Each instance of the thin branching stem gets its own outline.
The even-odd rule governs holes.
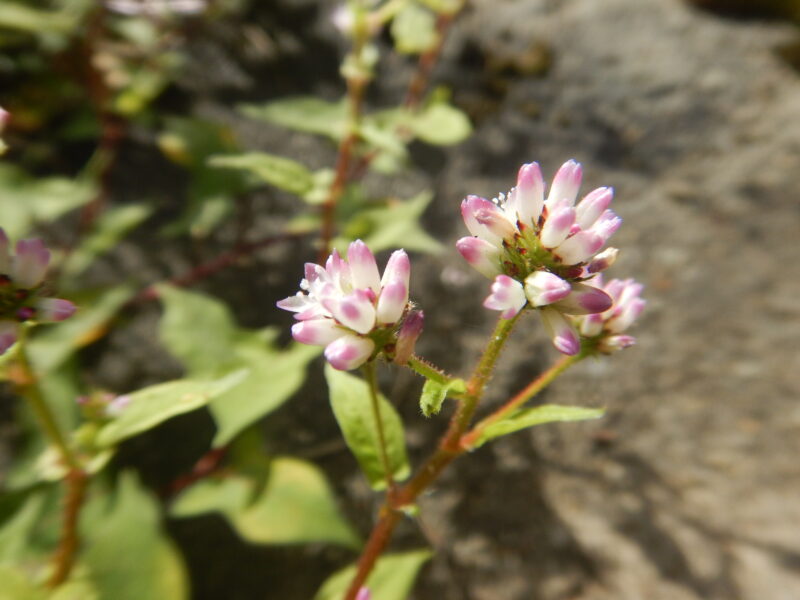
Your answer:
[[[391,464],[389,459],[385,433],[382,418],[380,411],[376,370],[374,361],[368,361],[363,367],[363,369],[370,393],[371,408],[374,418],[378,441],[380,459],[383,469],[386,482],[387,494],[392,494],[395,487]]]

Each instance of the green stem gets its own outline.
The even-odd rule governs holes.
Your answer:
[[[571,366],[585,358],[586,354],[580,353],[573,356],[564,356],[555,363],[546,371],[541,374],[502,406],[477,424],[468,432],[461,437],[460,444],[463,449],[469,450],[480,437],[485,428],[503,418],[517,409],[539,393]]]
[[[375,423],[378,438],[380,459],[381,459],[387,486],[387,494],[391,494],[395,486],[391,465],[389,460],[385,435],[380,411],[375,363],[371,361],[366,363],[363,368],[370,392],[371,406]]]
[[[448,431],[443,437],[436,452],[421,466],[412,479],[387,498],[381,510],[380,517],[373,529],[357,564],[357,571],[345,595],[344,600],[354,600],[391,538],[394,528],[400,520],[403,507],[413,503],[416,499],[464,449],[460,445],[460,439],[467,428],[503,348],[519,316],[509,319],[500,318],[484,351],[467,384],[467,393],[462,398],[458,409],[451,419]]]
[[[446,385],[457,379],[446,374],[426,360],[412,354],[407,363],[407,366],[423,377],[431,380],[442,385]]]
[[[58,450],[65,465],[72,470],[79,470],[80,466],[76,456],[67,443],[52,412],[45,401],[27,352],[27,335],[26,326],[22,326],[18,344],[17,357],[24,381],[20,386],[22,392],[32,409],[42,429],[49,440]]]

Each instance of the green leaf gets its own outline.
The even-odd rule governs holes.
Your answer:
[[[238,107],[243,114],[254,119],[265,121],[298,131],[325,136],[337,141],[344,136],[347,125],[347,110],[344,102],[330,102],[314,97],[303,96],[282,99],[260,105],[250,104],[245,104]]]
[[[77,350],[90,344],[105,335],[110,321],[118,311],[133,295],[133,287],[125,285],[102,290],[71,297],[79,308],[71,318],[59,323],[46,325],[39,328],[29,344],[29,351],[36,370],[39,374],[44,374],[60,366]]]
[[[403,8],[394,18],[391,25],[391,32],[397,51],[406,54],[421,54],[433,48],[438,42],[438,35],[436,29],[436,17],[431,11],[413,2],[407,2]]]
[[[82,273],[99,256],[116,246],[125,235],[140,224],[152,214],[152,207],[141,204],[133,204],[114,208],[103,213],[96,222],[93,231],[84,239],[79,247],[70,255],[68,260],[62,269],[62,279],[68,281]]]
[[[84,510],[81,518],[83,561],[89,570],[100,597],[121,600],[165,599],[178,600],[188,598],[188,586],[186,572],[179,554],[160,529],[160,513],[158,503],[141,485],[131,472],[122,473],[113,498],[94,493]]]
[[[25,556],[30,535],[36,525],[41,518],[45,499],[44,495],[40,493],[32,493],[27,495],[22,504],[10,518],[4,522],[0,528],[0,563],[6,563],[12,561],[18,561]]]
[[[335,416],[344,436],[346,443],[357,459],[373,489],[380,490],[386,488],[386,475],[381,457],[378,432],[371,404],[371,395],[367,382],[346,372],[339,371],[326,364],[325,375],[328,383],[330,400]],[[396,480],[406,479],[410,472],[406,450],[402,421],[394,408],[383,395],[378,395],[378,403],[386,446],[386,452],[392,477]]]
[[[433,253],[441,251],[442,244],[424,231],[419,223],[419,218],[433,198],[432,194],[426,191],[408,200],[388,202],[385,206],[360,210],[346,225],[344,231],[344,239],[337,240],[336,246],[341,249],[354,239],[361,238],[374,252],[400,247],[410,251]]]
[[[320,348],[293,343],[285,350],[278,350],[272,341],[278,332],[270,330],[260,332],[237,328],[225,304],[204,295],[168,286],[161,286],[158,291],[166,309],[160,328],[160,338],[169,351],[183,362],[189,374],[194,377],[218,376],[236,369],[246,369],[247,374],[240,384],[217,397],[209,406],[218,428],[213,444],[217,447],[226,444],[245,428],[275,409],[293,395],[303,382],[307,364],[320,352]]]
[[[95,196],[96,190],[95,185],[86,180],[74,180],[62,177],[53,177],[33,178],[17,167],[6,163],[0,163],[0,222],[10,239],[18,239],[27,235],[35,224],[41,222],[51,222],[63,214],[88,202]]]
[[[418,550],[402,553],[384,555],[378,560],[375,567],[366,582],[366,586],[370,589],[372,598],[376,600],[406,600],[411,591],[419,570],[422,566],[433,554],[427,550]],[[356,572],[356,566],[352,565],[337,572],[325,581],[313,600],[341,600]]]
[[[32,34],[53,33],[69,33],[77,24],[76,15],[71,15],[64,11],[40,10],[27,5],[9,0],[5,0],[0,6],[0,28],[10,29]]]
[[[409,125],[417,138],[422,141],[434,145],[453,145],[461,142],[468,138],[472,131],[471,123],[465,113],[448,104],[438,102],[428,106],[410,120]]]
[[[466,383],[461,379],[453,379],[444,384],[428,379],[424,384],[420,399],[420,407],[425,417],[429,417],[440,412],[442,404],[449,393],[461,394],[466,391]]]
[[[0,600],[46,600],[47,595],[44,590],[38,588],[22,570],[9,565],[0,565]]]
[[[340,514],[330,488],[320,470],[310,463],[292,458],[277,458],[269,462],[268,478],[260,493],[254,498],[254,492],[258,492],[258,481],[233,473],[216,480],[206,479],[195,483],[177,499],[171,510],[172,516],[185,517],[212,511],[222,512],[243,540],[259,544],[289,544],[315,542],[329,542],[355,548],[360,547],[360,540]]]
[[[555,422],[562,422],[598,419],[604,415],[604,409],[598,409],[582,407],[555,405],[541,405],[534,407],[520,410],[506,418],[491,424],[485,428],[473,447],[477,448],[492,439],[512,433],[520,430],[538,425]]]
[[[254,174],[261,182],[269,184],[286,191],[301,196],[307,193],[312,189],[314,182],[312,172],[299,162],[279,156],[262,152],[251,152],[239,154],[211,156],[208,162],[210,166],[241,170]]]
[[[248,373],[244,370],[231,373],[220,379],[208,381],[185,379],[177,380],[146,387],[127,395],[129,399],[129,403],[119,416],[107,424],[99,431],[96,441],[98,446],[111,446],[150,429],[175,416],[195,410],[206,405],[214,398],[241,383]]]

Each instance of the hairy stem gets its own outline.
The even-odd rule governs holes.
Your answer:
[[[86,487],[89,480],[87,475],[82,469],[70,469],[65,479],[66,490],[64,502],[62,529],[59,546],[53,559],[55,564],[53,573],[48,581],[48,586],[54,588],[67,580],[74,564],[78,545],[78,523],[80,511],[85,497]]]
[[[370,392],[371,408],[375,422],[376,430],[378,438],[379,452],[385,476],[387,489],[387,494],[392,495],[395,485],[391,465],[388,455],[386,440],[380,409],[378,395],[378,389],[375,365],[373,361],[369,361],[364,365],[363,369]]]
[[[481,398],[486,385],[503,348],[519,316],[509,319],[499,319],[495,328],[480,359],[467,383],[467,392],[461,399],[459,406],[450,421],[449,427],[439,444],[438,448],[418,470],[412,479],[387,498],[381,510],[380,517],[374,528],[358,562],[356,574],[349,587],[344,600],[354,600],[390,540],[395,527],[401,518],[403,507],[413,503],[422,491],[426,489],[456,457],[464,451],[460,443],[460,438],[466,430]]]
[[[498,421],[519,408],[553,382],[559,376],[571,366],[583,359],[586,356],[580,353],[573,356],[564,356],[555,363],[547,370],[540,375],[498,409],[475,425],[472,429],[461,437],[460,443],[463,449],[469,450],[480,437],[485,428]]]
[[[64,582],[68,577],[73,566],[78,544],[77,528],[79,515],[83,500],[88,479],[86,474],[81,467],[78,458],[67,442],[52,412],[46,402],[27,352],[27,331],[23,326],[18,345],[18,363],[21,373],[20,392],[26,399],[33,410],[39,424],[45,435],[56,448],[67,471],[64,483],[66,487],[64,506],[62,530],[59,546],[53,558],[54,564],[53,574],[48,581],[48,585],[53,588]]]
[[[418,374],[425,378],[436,382],[442,385],[446,385],[456,379],[448,375],[438,368],[426,360],[412,354],[407,363],[407,366]]]

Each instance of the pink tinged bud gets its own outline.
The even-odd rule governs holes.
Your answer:
[[[325,271],[336,286],[341,287],[341,281],[350,281],[350,270],[346,261],[341,257],[336,249],[334,249],[326,262]]]
[[[570,207],[563,207],[550,214],[544,223],[540,235],[540,239],[543,246],[547,248],[554,248],[560,245],[567,237],[575,220],[575,209]]]
[[[577,332],[565,317],[560,312],[553,308],[543,308],[541,312],[544,325],[554,345],[558,351],[566,355],[574,355],[578,353],[580,349],[580,340]]]
[[[131,403],[130,395],[122,395],[116,397],[110,401],[105,410],[106,416],[111,417],[119,417]]]
[[[340,299],[332,297],[323,299],[323,305],[339,323],[361,334],[369,333],[374,327],[376,318],[375,308],[365,290],[356,290],[351,294]]]
[[[515,193],[515,201],[519,220],[526,225],[530,225],[537,222],[542,211],[544,200],[544,183],[541,171],[537,162],[522,165],[519,171]]]
[[[456,243],[456,247],[466,261],[479,272],[485,276],[492,279],[497,275],[501,273],[500,258],[502,252],[498,247],[483,239],[475,237],[467,237],[459,239]]]
[[[9,122],[11,117],[10,113],[1,107],[0,108],[0,132],[1,134]]]
[[[577,264],[586,261],[596,253],[603,245],[605,241],[603,237],[592,231],[581,231],[564,240],[558,247],[553,250],[554,254],[559,257],[564,264]]]
[[[581,283],[572,284],[572,292],[564,299],[554,304],[554,307],[560,311],[567,314],[578,315],[601,313],[612,307],[613,300],[606,292],[593,286]]]
[[[588,337],[594,337],[602,333],[604,322],[603,314],[598,313],[587,315],[581,319],[580,330],[581,335]]]
[[[355,600],[371,600],[371,595],[370,590],[366,587],[361,587],[358,592]]]
[[[613,198],[613,189],[608,187],[603,187],[595,190],[586,195],[576,207],[576,223],[583,229],[587,229],[593,224],[609,206]]]
[[[38,238],[17,241],[16,254],[13,260],[12,278],[17,286],[24,288],[32,288],[38,285],[44,279],[50,259],[50,252]]]
[[[573,160],[569,160],[561,166],[554,178],[547,201],[548,205],[564,199],[568,200],[570,207],[574,205],[582,180],[582,169],[580,164]]]
[[[505,319],[510,319],[517,315],[527,302],[527,299],[521,283],[505,275],[498,275],[495,279],[491,287],[491,293],[483,303],[483,307],[493,310],[503,311],[501,317]]]
[[[373,254],[364,242],[360,240],[356,240],[350,244],[348,249],[347,258],[349,265],[352,284],[354,288],[359,289],[369,288],[377,295],[380,290],[380,276],[375,258]]]
[[[375,345],[371,339],[357,336],[352,334],[346,334],[329,344],[324,351],[325,356],[328,361],[335,369],[344,371],[354,369],[365,363],[369,358],[374,350]]]
[[[12,261],[9,252],[9,240],[4,230],[0,227],[0,275],[11,276],[11,269]]]
[[[401,318],[407,304],[409,294],[407,286],[402,281],[394,281],[384,286],[381,291],[378,301],[376,315],[378,323],[383,324],[395,323]]]
[[[10,348],[14,345],[18,337],[19,331],[19,325],[12,321],[3,320],[5,321],[0,321],[0,355],[5,353]]]
[[[336,324],[332,319],[323,318],[301,321],[292,326],[291,330],[293,338],[298,342],[309,345],[313,345],[326,346],[337,339],[347,334],[347,332]]]
[[[618,230],[622,223],[622,219],[615,214],[612,210],[605,210],[603,213],[592,226],[590,230],[601,236],[604,242],[606,241]]]
[[[605,328],[612,333],[619,333],[629,328],[642,312],[647,302],[640,298],[634,298],[622,306],[622,310],[608,321]]]
[[[512,239],[517,228],[508,220],[502,210],[496,205],[490,201],[477,196],[469,196],[461,203],[461,211],[465,224],[472,235],[479,237],[501,248],[504,238]]]
[[[613,265],[617,258],[619,251],[617,248],[609,247],[594,257],[588,265],[587,268],[588,273],[600,273]]]
[[[408,289],[410,278],[410,261],[407,254],[404,250],[396,250],[390,257],[384,270],[383,276],[381,280],[381,285],[386,285],[391,282],[398,281],[403,282]]]
[[[58,322],[66,319],[73,315],[76,310],[76,306],[71,302],[63,299],[48,298],[39,300],[36,304],[37,314],[38,320],[42,322]]]
[[[553,274],[546,271],[537,271],[526,277],[524,286],[525,294],[529,302],[534,306],[539,307],[554,303],[567,297],[573,289],[570,283]]]
[[[401,365],[405,365],[413,354],[416,342],[422,332],[424,323],[424,315],[423,311],[411,311],[406,317],[398,334],[395,350],[394,362]]]
[[[633,345],[637,342],[634,337],[627,335],[614,335],[605,338],[600,342],[599,349],[604,352],[610,353],[624,349]]]
[[[294,295],[286,298],[277,302],[276,306],[284,310],[292,312],[300,312],[310,308],[313,304],[309,302],[308,296],[307,296],[301,292],[299,292]]]

